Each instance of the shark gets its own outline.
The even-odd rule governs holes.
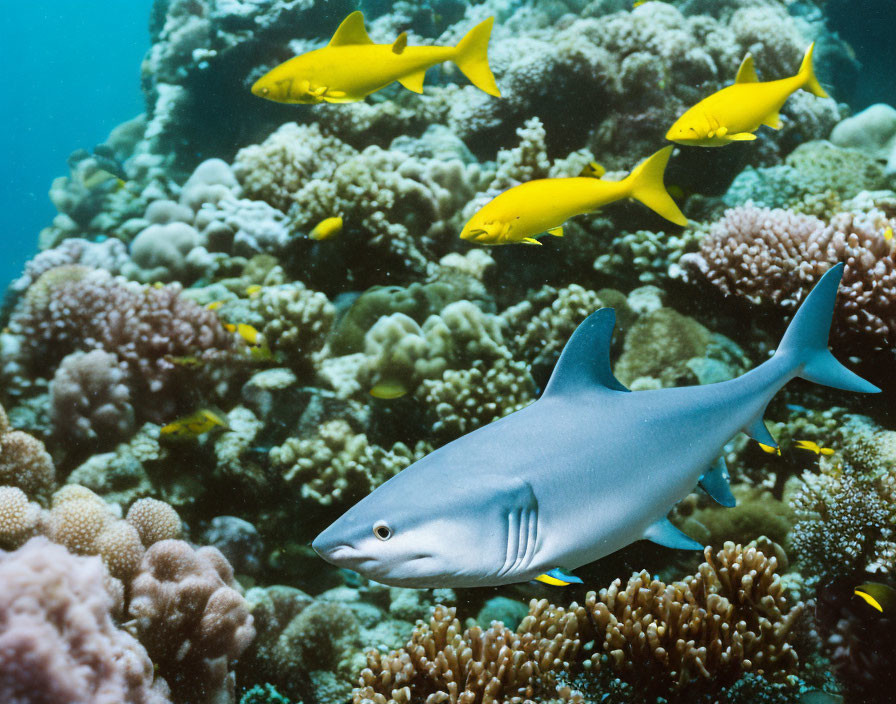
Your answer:
[[[355,504],[314,539],[311,546],[323,559],[384,584],[417,588],[495,586],[538,579],[555,585],[579,580],[569,572],[644,538],[670,548],[698,550],[704,547],[674,526],[666,516],[671,508],[699,485],[723,506],[734,506],[722,453],[725,445],[741,431],[767,446],[777,447],[762,418],[768,403],[787,382],[796,377],[851,392],[874,393],[880,389],[843,366],[828,349],[828,339],[843,263],[831,267],[820,279],[795,314],[772,357],[736,379],[707,385],[631,392],[612,375],[609,352],[616,315],[611,308],[600,309],[585,319],[570,337],[540,398],[529,406],[444,445],[402,471]]]

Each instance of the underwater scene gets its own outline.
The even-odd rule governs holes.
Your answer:
[[[49,117],[85,115],[101,140],[58,131],[26,91],[46,92],[65,62],[55,53],[34,70],[25,60],[10,85],[23,102],[5,121],[7,222],[0,332],[0,704],[882,704],[896,701],[896,263],[896,3],[879,0],[146,0],[71,26],[70,34],[100,58]],[[41,22],[67,23],[48,5],[5,50],[30,40]],[[26,146],[47,132],[44,151]],[[34,178],[38,194],[17,195]]]

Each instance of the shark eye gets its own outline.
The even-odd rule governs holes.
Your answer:
[[[376,521],[373,527],[373,532],[376,538],[382,541],[386,541],[390,539],[393,534],[392,530],[385,521]]]

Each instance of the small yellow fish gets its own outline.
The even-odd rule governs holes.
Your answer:
[[[488,64],[487,51],[494,18],[490,17],[474,27],[455,47],[429,46],[411,47],[407,45],[407,33],[400,34],[392,44],[374,44],[365,29],[363,13],[355,11],[342,22],[327,46],[293,58],[276,67],[260,78],[250,89],[254,95],[280,103],[303,104],[356,102],[396,81],[414,93],[422,93],[426,69],[446,61],[453,61],[474,85],[490,95],[500,98],[500,93]]]
[[[634,0],[636,1],[632,4],[633,9],[645,4],[651,0]]]
[[[237,326],[233,324],[229,323],[224,323],[223,326],[228,332],[235,333],[237,329]]]
[[[241,323],[236,326],[236,333],[246,342],[250,345],[258,345],[261,341],[261,335],[257,329],[248,324]]]
[[[768,454],[772,454],[780,456],[782,454],[780,447],[775,447],[767,445],[757,441],[757,443],[764,452]]]
[[[206,309],[212,311],[216,311],[220,309],[223,305],[224,301],[214,301],[206,305]]]
[[[814,43],[808,47],[799,70],[795,76],[773,81],[759,82],[755,71],[752,56],[748,54],[742,62],[734,84],[707,97],[685,112],[672,126],[666,134],[666,139],[683,144],[710,147],[723,146],[736,141],[756,140],[755,131],[763,124],[778,130],[782,125],[778,112],[790,95],[801,88],[819,97],[829,97],[816,79],[812,64]]]
[[[246,288],[246,294],[251,298],[255,297],[263,290],[262,286],[257,284],[253,284]]]
[[[578,175],[581,177],[601,178],[606,172],[606,168],[594,161],[592,161],[584,167],[582,169]]]
[[[312,239],[319,241],[327,240],[336,237],[342,232],[343,226],[343,217],[335,216],[323,220],[315,226],[308,236]]]
[[[228,428],[227,424],[220,415],[208,409],[202,409],[182,418],[176,420],[164,426],[160,430],[161,435],[181,439],[189,439],[196,438],[218,427]]]
[[[103,169],[98,169],[82,179],[82,183],[86,189],[92,190],[98,187],[108,184],[115,184],[115,191],[121,190],[126,184],[126,182],[112,173]]]
[[[166,286],[165,285],[162,281],[157,281],[152,283],[152,287],[155,289],[162,289]]]
[[[818,455],[830,456],[834,454],[835,450],[831,448],[818,446],[818,444],[812,441],[804,440],[798,440],[794,443],[796,448],[810,451]]]
[[[883,236],[886,241],[888,241],[892,240],[894,235],[893,229],[890,225],[883,231]]]
[[[376,398],[389,400],[399,398],[405,396],[408,392],[407,388],[400,382],[396,381],[385,381],[377,384],[370,390],[370,395]]]
[[[877,582],[869,582],[859,586],[854,589],[854,594],[862,599],[867,603],[880,612],[888,615],[892,615],[896,609],[896,591],[893,587]]]
[[[544,233],[559,237],[563,236],[562,224],[572,217],[595,210],[609,203],[626,198],[634,198],[675,224],[686,226],[687,220],[665,189],[663,182],[664,171],[672,152],[673,147],[665,147],[642,162],[623,181],[606,181],[589,177],[551,178],[529,181],[504,191],[480,209],[464,227],[460,235],[461,239],[487,245],[519,243],[538,245],[536,237]]]
[[[192,369],[203,367],[205,365],[205,361],[195,356],[169,356],[164,357],[173,364],[180,367]]]
[[[568,586],[571,584],[583,584],[582,580],[578,577],[566,571],[559,568],[555,568],[534,578],[536,581],[553,586]]]

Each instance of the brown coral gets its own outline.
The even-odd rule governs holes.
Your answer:
[[[233,697],[234,683],[228,667],[247,647],[255,635],[252,617],[244,599],[234,588],[233,572],[228,562],[216,548],[206,547],[195,550],[181,540],[163,540],[148,549],[131,584],[132,597],[129,611],[141,640],[179,699],[197,703],[219,701],[218,697]]]
[[[55,468],[52,460],[41,441],[21,431],[11,430],[4,410],[0,406],[0,485],[16,486],[32,497],[40,497],[46,495],[52,488],[55,481]]]
[[[180,538],[182,526],[180,517],[172,506],[166,502],[151,498],[142,498],[133,503],[127,512],[126,521],[135,528],[144,546],[148,547],[153,544],[162,540],[175,539]]]

